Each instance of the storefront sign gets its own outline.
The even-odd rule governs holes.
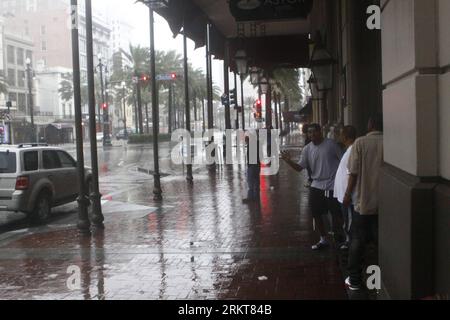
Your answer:
[[[268,20],[291,19],[307,18],[312,9],[313,4],[313,0],[230,0],[230,9],[233,16],[235,17],[236,21],[255,21]]]

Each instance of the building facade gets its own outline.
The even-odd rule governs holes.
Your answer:
[[[380,1],[360,0],[321,1],[315,0],[311,21],[311,33],[320,29],[329,51],[335,59],[333,89],[321,95],[314,103],[314,121],[326,125],[337,123],[354,125],[360,135],[365,134],[368,120],[371,114],[382,112],[384,116],[384,165],[381,172],[379,222],[379,262],[382,274],[382,297],[393,299],[419,299],[450,292],[450,228],[450,145],[447,138],[450,134],[450,96],[448,88],[450,84],[450,3],[446,0],[386,0]],[[368,8],[379,8],[382,29],[368,27],[368,19],[378,11],[373,11]]]

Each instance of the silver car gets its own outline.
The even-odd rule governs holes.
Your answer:
[[[76,162],[71,155],[62,149],[50,147],[38,144],[26,144],[15,146],[0,146],[0,211],[25,212],[34,222],[43,222],[48,218],[53,207],[73,202],[77,199],[79,192],[79,186],[76,166]],[[89,169],[85,169],[86,175],[86,184],[89,189],[91,178],[91,173]]]

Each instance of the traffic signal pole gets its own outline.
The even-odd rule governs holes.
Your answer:
[[[78,13],[78,0],[71,0],[72,30],[72,48],[73,70],[73,82],[74,96],[75,118],[76,143],[77,163],[77,171],[79,186],[79,194],[77,199],[78,205],[78,222],[77,226],[81,233],[90,233],[90,223],[88,215],[88,211],[89,201],[87,193],[88,191],[85,182],[84,154],[83,147],[82,111],[81,102],[81,91],[80,68],[79,48]]]
[[[187,41],[185,30],[183,30],[183,34],[184,56],[184,80],[185,86],[184,84],[185,94],[185,109],[186,129],[191,136],[191,114],[189,96],[189,83],[188,64]],[[189,162],[187,165],[187,181],[193,183],[192,163],[191,165],[192,157],[191,142],[189,138],[187,149],[187,153],[189,157]]]
[[[239,109],[236,107],[238,107],[237,90],[237,75],[235,71],[234,73],[234,94],[236,113],[236,130],[240,129],[239,128]]]
[[[229,78],[229,43],[227,39],[225,46],[224,70],[224,89],[226,97],[225,110],[225,129],[232,129],[231,119],[230,108],[231,108],[230,103],[230,99]]]
[[[153,139],[154,170],[154,188],[153,192],[154,196],[154,200],[159,201],[163,200],[160,178],[159,155],[159,112],[157,91],[156,76],[155,46],[154,41],[154,12],[152,7],[150,5],[149,10],[150,38],[150,64],[151,86],[152,108]]]
[[[86,42],[87,64],[88,86],[89,110],[89,120],[91,155],[92,179],[91,186],[92,184],[92,192],[90,196],[92,204],[92,223],[97,228],[105,228],[103,223],[104,219],[102,212],[101,201],[101,195],[99,191],[99,180],[98,159],[96,133],[96,118],[95,109],[96,105],[95,96],[93,50],[93,38],[92,7],[91,0],[85,0],[86,8]]]

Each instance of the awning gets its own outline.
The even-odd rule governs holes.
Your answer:
[[[289,123],[300,123],[305,121],[305,116],[300,114],[298,111],[291,111],[287,112],[283,112],[283,114],[284,122]]]
[[[308,18],[313,6],[313,0],[266,1],[255,0],[170,0],[168,7],[155,9],[156,12],[166,20],[175,36],[183,32],[194,41],[196,48],[204,47],[206,38],[206,26],[208,22],[212,24],[211,35],[211,53],[218,59],[225,59],[226,40],[230,40],[230,66],[232,70],[236,69],[233,59],[237,50],[245,49],[252,65],[267,69],[273,69],[278,67],[291,68],[307,67],[309,63],[309,40],[307,35],[310,27]]]
[[[312,114],[313,110],[313,108],[312,99],[310,99],[306,105],[300,110],[299,114],[302,115],[307,116]]]
[[[68,129],[73,129],[75,125],[72,123],[52,123],[48,125],[51,126],[52,126],[59,130]]]

